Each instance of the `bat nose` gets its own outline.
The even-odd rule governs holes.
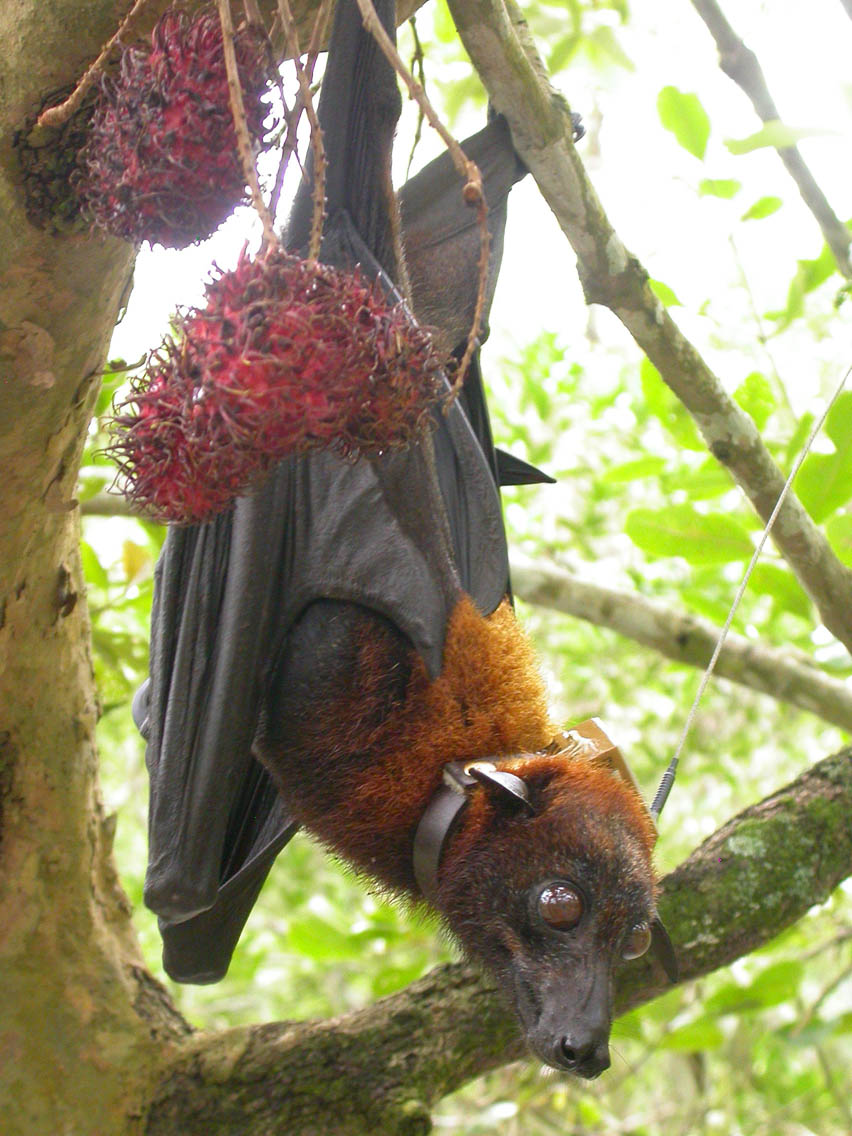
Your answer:
[[[592,1036],[586,1037],[567,1035],[559,1039],[556,1046],[556,1064],[561,1068],[587,1079],[595,1078],[610,1066],[610,1058],[607,1040]]]

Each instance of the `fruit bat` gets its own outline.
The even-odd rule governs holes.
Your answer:
[[[388,891],[432,904],[468,954],[490,970],[509,994],[531,1049],[546,1063],[590,1077],[607,1066],[613,965],[656,944],[669,971],[674,959],[655,913],[650,851],[656,834],[637,792],[588,740],[560,740],[548,717],[534,659],[513,617],[498,485],[543,479],[533,468],[494,450],[476,355],[458,401],[436,408],[430,430],[408,448],[353,462],[327,450],[284,460],[262,486],[207,524],[170,528],[156,571],[149,679],[134,699],[134,716],[145,738],[150,779],[149,858],[144,902],[158,914],[167,972],[178,981],[211,982],[221,978],[272,862],[301,824]],[[433,326],[444,347],[461,355],[477,288],[477,224],[444,157],[404,185],[397,204],[390,183],[391,145],[400,104],[394,73],[362,26],[355,0],[338,0],[319,108],[327,161],[327,216],[319,259],[343,269],[359,268],[395,298],[402,252],[393,236],[399,207],[415,316]],[[463,146],[482,167],[492,240],[487,300],[497,279],[508,190],[524,174],[503,119],[495,118]],[[286,230],[290,250],[306,249],[312,210],[310,164]],[[376,10],[391,36],[395,28],[394,0],[381,0]]]

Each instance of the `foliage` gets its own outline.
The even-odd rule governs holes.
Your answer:
[[[555,70],[571,65],[568,86],[591,93],[585,112],[603,196],[626,184],[637,189],[615,200],[628,236],[658,279],[654,289],[712,363],[783,469],[789,468],[841,367],[846,307],[834,305],[843,280],[775,155],[757,148],[779,140],[761,132],[710,66],[687,78],[677,52],[691,60],[707,48],[699,29],[677,34],[666,22],[678,5],[664,3],[656,14],[629,12],[625,3],[570,2],[527,5],[526,13]],[[492,320],[495,341],[484,358],[498,443],[557,475],[559,486],[507,490],[504,503],[513,546],[536,558],[551,559],[586,577],[722,623],[761,526],[725,471],[708,455],[693,423],[651,366],[605,317],[587,317],[567,282],[560,296],[566,322],[525,337],[500,336],[534,269],[518,282],[504,278]],[[852,891],[848,886],[766,949],[689,988],[679,988],[617,1023],[614,1071],[593,1085],[575,1085],[522,1064],[493,1074],[443,1102],[435,1124],[452,1132],[798,1133],[841,1134],[852,1126],[846,1083],[852,1056],[852,1000],[849,993]],[[190,1020],[207,1026],[338,1013],[402,986],[449,954],[434,930],[385,904],[301,837],[282,853],[226,981],[216,987],[173,991]],[[158,971],[156,927],[141,905],[145,783],[141,743],[129,725],[127,700],[144,673],[151,574],[163,531],[128,519],[86,518],[84,554],[95,633],[95,663],[104,714],[99,728],[107,798],[119,816],[116,849],[151,968]],[[845,740],[817,719],[720,680],[705,696],[663,824],[659,860],[664,872],[735,810],[754,801]],[[557,713],[567,722],[598,713],[615,728],[646,791],[651,792],[682,728],[699,676],[591,624],[518,605],[539,649]],[[820,626],[812,604],[778,554],[768,547],[733,624],[741,635],[807,656],[838,678],[850,676],[849,658]],[[852,560],[852,392],[840,398],[795,483],[801,499],[846,564]],[[439,5],[433,22],[417,17],[429,77],[451,119],[482,103],[481,88],[464,65],[446,10]],[[600,99],[604,121],[630,115],[624,100],[643,100],[649,161],[640,165],[595,125],[601,85],[615,92]],[[80,499],[99,492],[107,478],[96,420],[85,464]],[[122,375],[109,373],[98,409],[102,415]],[[571,274],[567,246],[558,253],[563,276]]]

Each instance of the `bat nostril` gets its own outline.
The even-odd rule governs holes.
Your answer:
[[[592,1056],[594,1049],[593,1044],[576,1043],[572,1038],[565,1036],[560,1039],[558,1047],[563,1062],[569,1069],[574,1069]]]
[[[583,1077],[594,1079],[610,1065],[608,1047],[605,1043],[600,1046],[595,1039],[580,1040],[564,1035],[557,1043],[556,1048],[557,1063],[559,1067]]]

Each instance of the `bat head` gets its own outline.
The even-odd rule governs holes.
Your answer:
[[[483,769],[468,765],[468,773],[478,784],[465,787],[466,802],[436,877],[435,905],[468,955],[482,964],[512,1001],[529,1048],[547,1065],[588,1078],[596,1077],[609,1066],[609,1038],[613,1006],[613,974],[616,967],[642,955],[653,945],[673,980],[675,963],[670,943],[655,913],[656,884],[650,857],[657,832],[632,782],[617,774],[609,763],[564,753],[520,755]]]

